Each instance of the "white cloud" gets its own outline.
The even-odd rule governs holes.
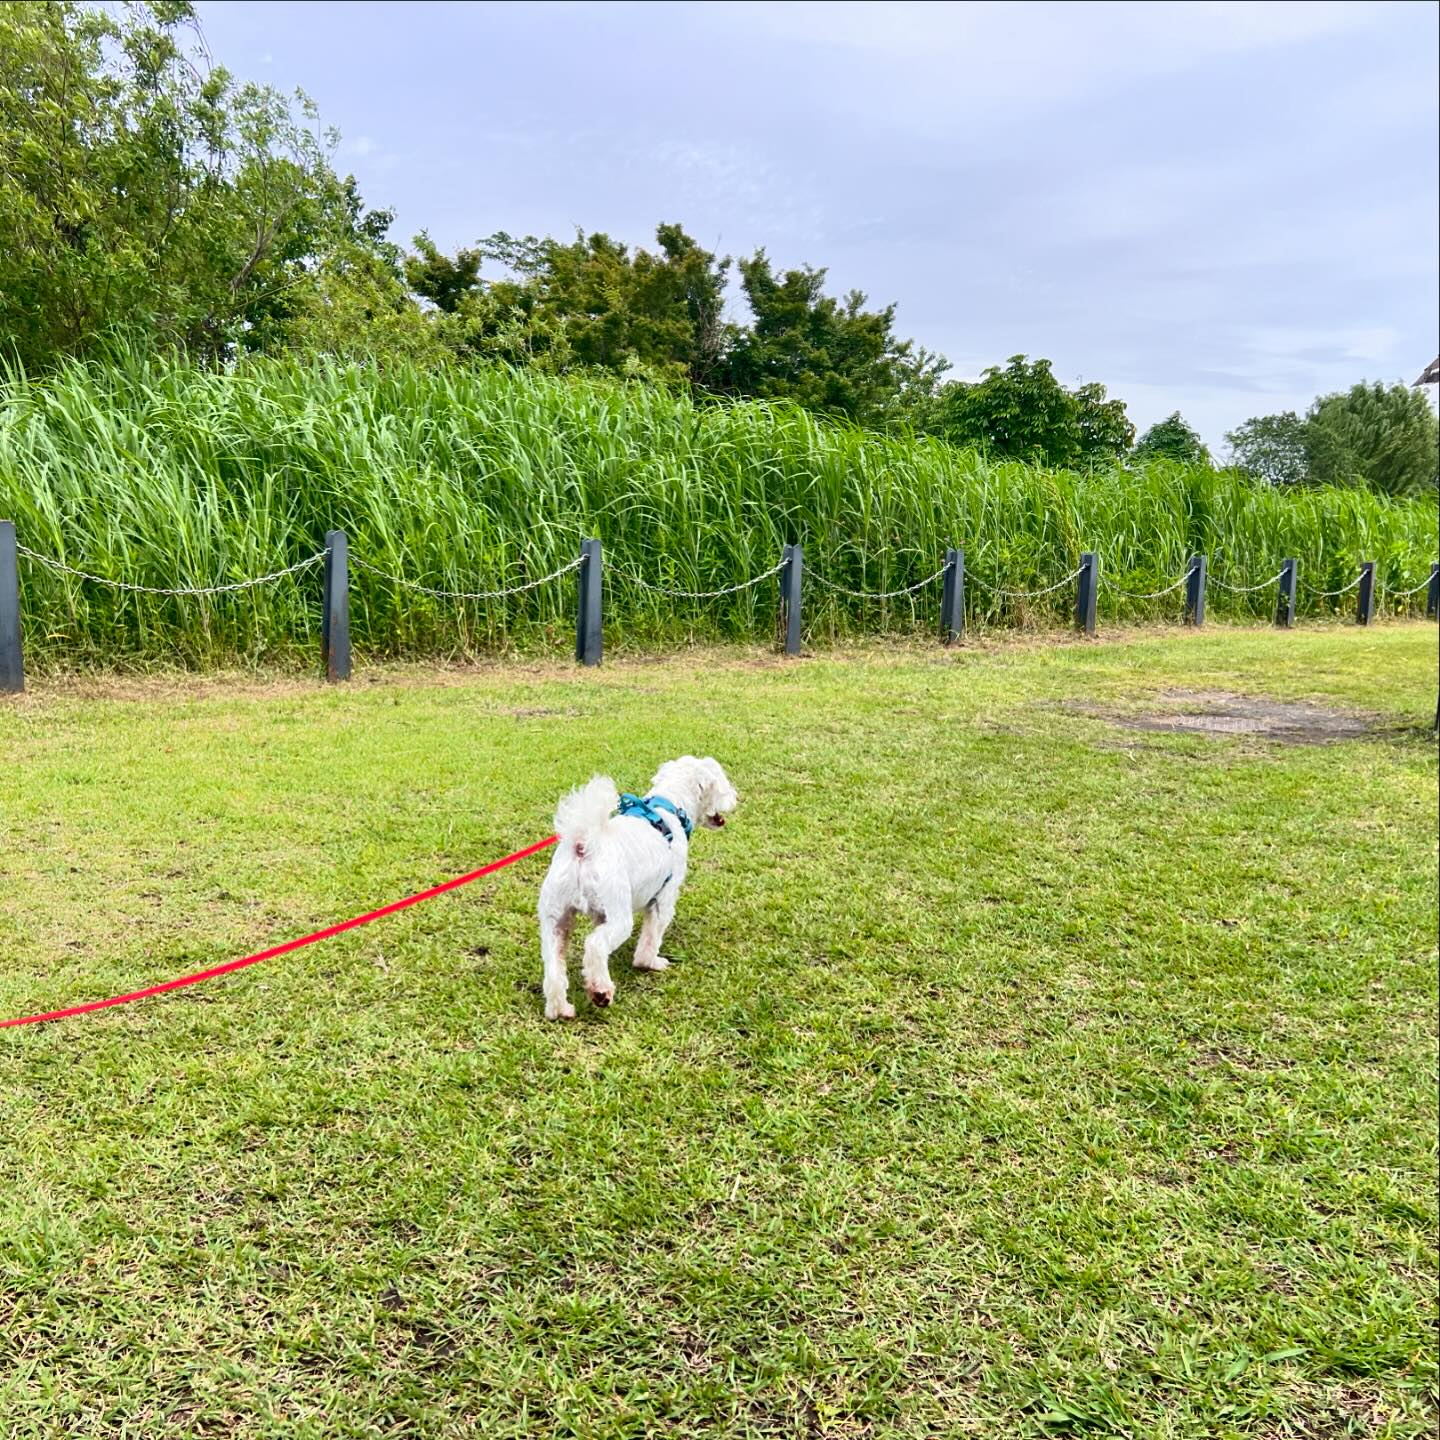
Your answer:
[[[878,123],[918,124],[925,132],[975,125],[1009,125],[1081,97],[1110,94],[1135,82],[1215,65],[1217,60],[1373,26],[1390,5],[1362,0],[1328,3],[1205,3],[1011,4],[872,3],[868,0],[802,0],[796,4],[745,3],[706,8],[709,14],[807,49],[807,64],[834,64],[859,70]],[[852,106],[857,92],[848,86],[839,95],[836,108]]]

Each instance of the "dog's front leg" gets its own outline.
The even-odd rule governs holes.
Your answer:
[[[676,910],[676,898],[672,888],[668,886],[655,903],[647,908],[633,962],[634,968],[647,971],[659,971],[668,968],[670,961],[659,953],[659,948]]]
[[[597,1006],[606,1007],[613,1001],[615,988],[608,969],[608,957],[627,940],[633,929],[633,915],[628,902],[618,902],[608,907],[596,927],[586,939],[584,948],[583,977],[591,1001]]]

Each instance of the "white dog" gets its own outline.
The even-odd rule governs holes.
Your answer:
[[[559,843],[541,890],[538,907],[544,974],[545,1015],[550,1019],[574,1018],[576,1011],[568,1001],[567,948],[576,917],[587,914],[596,925],[584,943],[583,979],[592,1003],[608,1007],[616,993],[607,960],[631,935],[636,912],[645,911],[633,962],[635,969],[657,971],[669,965],[658,949],[673,916],[687,869],[690,832],[695,824],[720,829],[739,798],[717,761],[686,756],[663,764],[654,779],[647,799],[620,795],[611,778],[598,776],[560,801],[555,817]]]

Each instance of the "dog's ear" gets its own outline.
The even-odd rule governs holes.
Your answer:
[[[711,803],[716,803],[723,812],[733,808],[738,799],[737,793],[720,763],[712,757],[705,757],[699,762],[706,779],[706,789]]]

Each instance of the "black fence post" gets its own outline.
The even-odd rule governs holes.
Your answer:
[[[1080,557],[1081,564],[1078,578],[1076,608],[1076,624],[1087,636],[1094,636],[1096,629],[1096,614],[1099,571],[1098,556],[1095,552],[1083,552]]]
[[[576,630],[576,660],[586,666],[600,665],[603,653],[603,573],[601,543],[598,539],[586,538],[581,543],[581,563],[578,569],[577,625]]]
[[[345,532],[336,530],[325,533],[326,555],[324,566],[322,629],[322,660],[328,682],[348,681],[351,676],[351,658],[348,580],[348,544]]]
[[[803,559],[801,545],[788,543],[783,550],[783,567],[781,573],[781,616],[783,640],[783,653],[787,655],[799,655],[801,648]]]
[[[944,645],[952,645],[962,638],[964,631],[964,550],[957,548],[947,549],[943,580],[941,614],[941,640]]]
[[[1207,559],[1205,555],[1198,554],[1192,556],[1185,589],[1185,623],[1197,627],[1203,626],[1205,618],[1207,568]]]
[[[17,539],[13,522],[0,520],[0,693],[21,693],[24,688],[23,661],[20,624]]]
[[[1298,561],[1292,557],[1283,561],[1279,582],[1277,606],[1275,624],[1283,628],[1292,628],[1295,617]]]
[[[1374,617],[1374,593],[1375,561],[1366,561],[1361,563],[1357,603],[1357,624],[1366,625],[1371,623]]]
[[[1440,612],[1440,564],[1432,563],[1427,593],[1426,616],[1434,619]]]

